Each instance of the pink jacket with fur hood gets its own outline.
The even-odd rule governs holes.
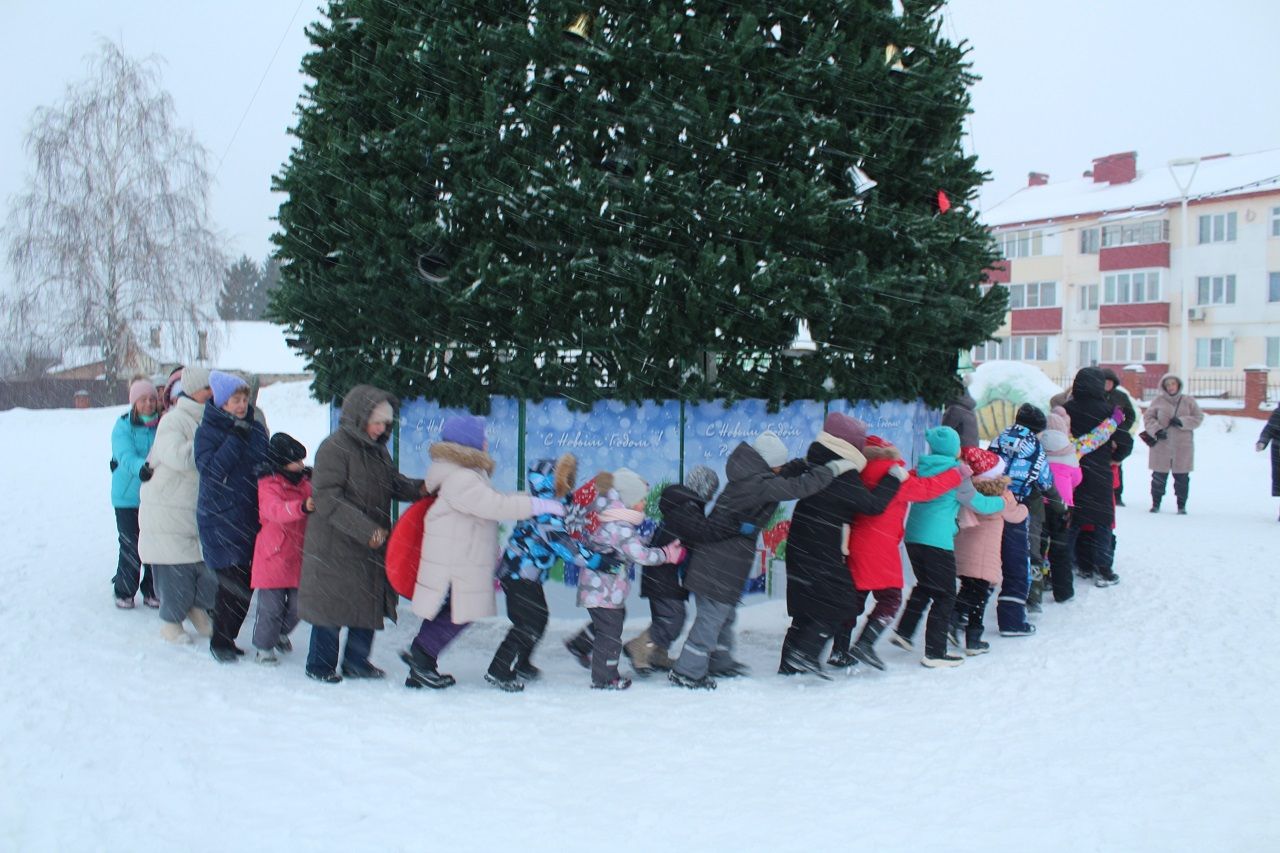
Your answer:
[[[313,490],[309,476],[303,476],[296,485],[278,472],[258,480],[258,501],[260,528],[255,543],[251,573],[251,587],[255,589],[297,589],[300,581],[307,515],[302,508]]]
[[[451,621],[457,625],[496,615],[494,576],[500,552],[498,521],[523,519],[532,516],[532,497],[523,493],[503,493],[494,489],[489,479],[495,463],[488,453],[451,442],[440,442],[430,446],[431,465],[425,477],[427,489],[438,496],[425,518],[422,553],[411,610],[426,620],[438,616],[447,595],[451,601]]]
[[[1026,506],[1018,503],[1008,488],[1009,477],[1001,477],[994,480],[973,479],[973,484],[979,492],[989,495],[1003,495],[1004,507],[1001,512],[989,514],[974,514],[977,524],[958,530],[955,539],[955,554],[958,576],[974,578],[986,581],[993,586],[999,586],[1002,580],[1001,544],[1005,522],[1016,524],[1027,518],[1028,510]]]

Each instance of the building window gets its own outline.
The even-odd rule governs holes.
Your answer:
[[[1223,304],[1235,304],[1235,275],[1220,275],[1218,276],[1205,276],[1197,278],[1197,301],[1198,305]]]
[[[1219,338],[1197,338],[1196,343],[1196,368],[1231,368],[1233,364],[1233,344],[1230,338],[1217,337]]]
[[[1039,256],[1044,254],[1044,232],[1040,230],[1024,230],[1008,232],[997,236],[997,240],[1001,250],[1002,257],[1011,258]]]
[[[1080,285],[1079,298],[1079,311],[1094,311],[1098,310],[1099,301],[1099,286],[1095,284]]]
[[[1100,348],[1100,342],[1097,340],[1084,340],[1078,342],[1078,358],[1080,367],[1095,366],[1099,364]]]
[[[1007,360],[1009,351],[1009,344],[1007,339],[1003,341],[989,341],[974,347],[971,353],[971,358],[975,363],[998,360]]]
[[[1271,210],[1271,227],[1270,232],[1271,236],[1280,236],[1280,207],[1273,207]]]
[[[1266,337],[1266,366],[1270,368],[1280,368],[1280,337]]]
[[[1152,328],[1136,328],[1132,329],[1110,329],[1104,331],[1101,342],[1101,362],[1110,364],[1155,363],[1160,362],[1159,330]]]
[[[1235,212],[1221,214],[1205,215],[1199,216],[1199,244],[1236,241],[1237,216]]]
[[[1084,229],[1080,233],[1080,254],[1099,254],[1100,246],[1101,229],[1096,227]]]
[[[208,331],[200,331],[198,334],[198,353],[197,358],[200,360],[206,360],[209,358],[208,351]]]
[[[1280,302],[1280,272],[1271,272],[1269,275],[1268,302]]]
[[[1001,341],[989,341],[973,348],[971,356],[974,363],[996,360],[1029,361],[1052,361],[1056,356],[1056,336],[1044,335],[1024,335],[1009,337]]]
[[[1038,282],[1022,284],[1008,284],[1009,294],[1009,309],[1052,307],[1056,305],[1056,282]]]
[[[1134,245],[1168,242],[1168,220],[1161,220],[1130,224],[1115,224],[1102,227],[1101,246],[1105,248]]]
[[[1107,274],[1103,281],[1103,304],[1123,304],[1161,302],[1160,281],[1160,272],[1156,270]]]

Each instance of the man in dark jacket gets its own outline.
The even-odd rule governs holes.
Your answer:
[[[856,610],[856,593],[846,558],[846,546],[849,527],[854,515],[877,515],[883,512],[898,490],[907,469],[897,465],[870,491],[861,480],[860,472],[866,463],[860,448],[866,444],[867,426],[856,418],[834,412],[827,416],[823,429],[807,452],[806,460],[813,465],[835,464],[846,468],[823,490],[799,501],[792,516],[786,555],[788,613],[793,620],[783,645],[779,673],[788,675],[806,672],[823,675],[819,659],[823,646]]]
[[[731,659],[733,647],[732,627],[736,608],[755,559],[756,532],[752,532],[702,546],[694,551],[686,568],[685,587],[696,597],[697,609],[694,623],[669,678],[676,685],[692,688],[714,689],[715,681],[708,675],[713,653]],[[750,445],[741,442],[731,453],[726,465],[727,484],[708,518],[727,522],[735,528],[744,523],[757,531],[763,530],[782,501],[804,498],[823,490],[842,469],[834,466],[812,466],[800,459],[787,463],[787,448],[774,433],[765,431]]]
[[[1112,461],[1117,467],[1115,472],[1117,476],[1114,492],[1116,506],[1123,506],[1122,496],[1123,488],[1123,470],[1121,464],[1133,451],[1133,438],[1131,430],[1136,421],[1136,413],[1130,398],[1121,385],[1118,375],[1111,368],[1106,368],[1102,370],[1104,379],[1105,399],[1114,408],[1120,408],[1124,413],[1125,419],[1117,428],[1111,439]]]
[[[944,411],[941,425],[950,427],[956,431],[960,437],[962,447],[979,447],[979,437],[976,413],[976,402],[967,389],[949,401]]]
[[[1093,575],[1097,586],[1109,586],[1119,579],[1112,569],[1114,550],[1113,528],[1115,516],[1112,480],[1112,443],[1108,442],[1080,459],[1083,480],[1075,489],[1071,525],[1077,537],[1076,555],[1082,572]],[[1076,436],[1085,436],[1111,416],[1114,406],[1107,401],[1104,372],[1094,366],[1080,369],[1074,380],[1071,399],[1064,405],[1070,419],[1071,433]]]

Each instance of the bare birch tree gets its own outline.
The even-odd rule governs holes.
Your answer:
[[[207,200],[211,181],[207,152],[187,129],[178,127],[172,97],[161,88],[156,60],[133,60],[112,43],[106,43],[89,59],[90,77],[69,87],[61,103],[36,109],[24,146],[35,165],[22,192],[11,200],[6,239],[17,290],[10,303],[24,308],[9,313],[10,331],[27,350],[101,344],[105,358],[107,379],[119,378],[131,341],[131,329],[144,324],[162,329],[164,349],[187,361],[196,357],[199,331],[214,334],[214,308],[226,259],[209,220]]]

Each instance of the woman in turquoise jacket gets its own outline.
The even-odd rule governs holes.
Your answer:
[[[139,495],[141,483],[150,478],[151,470],[146,460],[154,440],[159,419],[156,390],[150,381],[140,378],[131,383],[129,391],[129,410],[116,421],[112,433],[112,475],[111,496],[116,518],[119,543],[118,565],[113,581],[116,606],[121,609],[132,609],[140,586],[146,607],[159,608],[159,600],[155,593],[149,566],[141,566],[137,548],[139,532]]]
[[[964,658],[947,653],[946,634],[955,604],[957,574],[954,549],[958,513],[962,502],[981,514],[989,514],[1003,510],[1003,498],[978,494],[969,479],[970,473],[958,459],[961,447],[959,436],[953,428],[940,426],[928,430],[925,437],[930,451],[919,459],[916,473],[924,479],[958,467],[964,476],[960,487],[948,491],[933,500],[912,505],[906,522],[904,539],[916,582],[891,642],[907,650],[913,650],[912,637],[925,611],[929,610],[925,636],[925,653],[921,663],[928,667],[958,666]]]

